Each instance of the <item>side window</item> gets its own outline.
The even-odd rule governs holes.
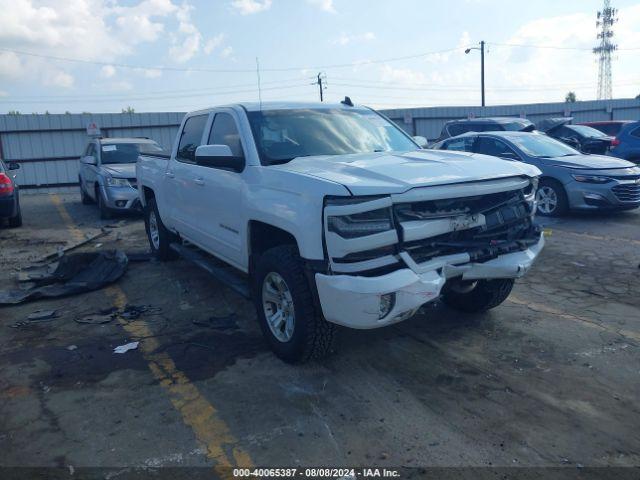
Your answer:
[[[456,136],[468,130],[465,130],[463,125],[459,124],[452,124],[447,127],[450,136]]]
[[[488,137],[480,137],[476,143],[475,151],[478,153],[499,157],[504,157],[516,159],[520,158],[510,147],[500,140]]]
[[[90,143],[87,148],[85,154],[85,156],[95,156],[95,145],[94,143]]]
[[[476,137],[470,136],[460,138],[455,138],[446,142],[445,147],[446,150],[457,151],[462,151],[471,152],[472,150],[473,144]]]
[[[231,115],[227,113],[219,113],[215,116],[208,141],[208,145],[228,145],[234,157],[244,158],[240,137],[235,121]]]
[[[191,117],[186,120],[181,136],[177,153],[177,160],[189,163],[195,163],[195,151],[197,147],[201,145],[201,140],[208,117],[209,116],[205,114]]]
[[[640,138],[640,127],[638,127],[630,132],[630,135],[636,137],[636,138]]]

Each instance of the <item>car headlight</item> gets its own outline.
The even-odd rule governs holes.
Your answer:
[[[613,179],[603,176],[592,175],[588,175],[572,174],[572,176],[576,181],[586,183],[593,183],[600,184],[607,183]]]
[[[337,234],[344,238],[354,238],[388,231],[393,229],[392,215],[390,207],[386,207],[358,213],[342,215],[329,215],[327,218],[327,226],[329,231]],[[327,199],[326,205],[347,205],[365,202],[371,200],[368,198],[365,199],[352,197],[348,199]]]
[[[128,187],[130,186],[130,182],[126,179],[122,178],[119,178],[107,177],[107,184],[108,186],[119,187]]]

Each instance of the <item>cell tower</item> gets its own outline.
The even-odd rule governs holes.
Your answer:
[[[599,30],[597,36],[599,43],[593,50],[593,53],[597,55],[599,64],[598,81],[598,88],[597,99],[612,99],[612,81],[611,60],[612,52],[617,49],[617,45],[613,43],[612,38],[614,36],[613,25],[617,20],[617,9],[610,7],[610,0],[604,0],[604,5],[602,10],[597,12],[597,20],[596,25]]]

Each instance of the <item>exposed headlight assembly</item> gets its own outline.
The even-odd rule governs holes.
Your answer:
[[[536,193],[538,186],[539,181],[538,177],[533,177],[535,178],[531,178],[529,188],[528,186],[524,193],[524,197],[527,202],[533,202],[535,199]]]
[[[394,229],[393,225],[391,207],[387,206],[383,208],[375,208],[378,198],[363,198],[351,197],[347,199],[334,199],[328,198],[325,204],[327,207],[338,206],[356,205],[366,203],[371,203],[374,209],[360,212],[341,215],[329,214],[327,217],[327,223],[328,231],[335,233],[344,238],[355,238],[388,231]]]
[[[593,175],[587,175],[573,174],[571,175],[577,182],[589,183],[602,184],[610,182],[612,179],[609,177]]]
[[[130,183],[127,179],[121,178],[107,177],[107,184],[108,186],[117,187],[130,187]]]

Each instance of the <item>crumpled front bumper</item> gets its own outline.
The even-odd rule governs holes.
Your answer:
[[[315,280],[324,317],[331,322],[356,329],[369,329],[389,325],[410,318],[421,305],[437,299],[448,278],[459,277],[463,280],[510,278],[522,277],[531,267],[544,245],[544,238],[541,234],[538,242],[526,250],[506,254],[482,263],[471,263],[468,254],[460,254],[437,258],[421,264],[416,264],[407,253],[399,255],[408,267],[381,276],[373,277],[346,275],[328,275],[316,273]],[[379,319],[380,296],[395,292],[395,304],[389,313],[383,318]]]

